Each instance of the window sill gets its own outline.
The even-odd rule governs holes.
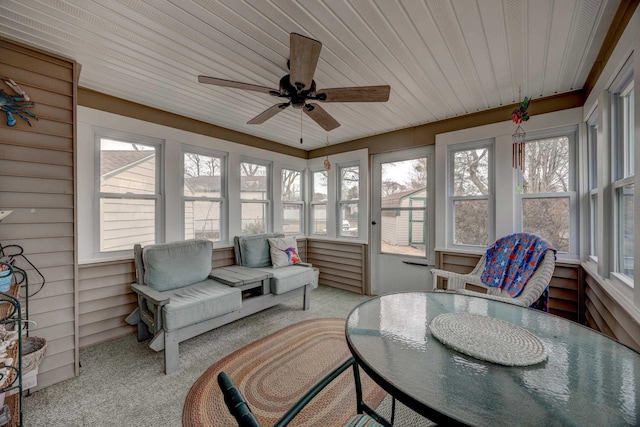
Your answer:
[[[477,255],[483,255],[487,252],[485,248],[476,248],[464,247],[460,246],[461,247],[437,247],[433,250],[436,252],[459,253]]]
[[[305,236],[300,237],[312,240],[316,240],[329,241],[346,243],[366,245],[369,243],[366,241],[358,238],[352,237],[329,237],[322,235],[317,235],[312,234]]]
[[[84,266],[92,265],[116,263],[129,260],[133,261],[133,253],[127,255],[112,256],[98,257],[89,259],[79,260],[77,265],[81,268]]]

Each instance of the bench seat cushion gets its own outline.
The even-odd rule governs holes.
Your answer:
[[[302,287],[313,282],[314,277],[314,273],[312,268],[300,266],[285,266],[287,267],[271,268],[261,268],[259,269],[273,274],[271,281],[271,292],[276,295],[285,293],[294,289]]]
[[[234,247],[237,265],[254,268],[272,267],[269,242],[268,238],[283,238],[284,234],[275,233],[273,234],[261,234],[241,236],[236,236],[234,240]]]
[[[164,329],[169,332],[204,321],[240,309],[242,305],[241,289],[226,286],[212,279],[208,279],[185,287],[163,292],[170,297],[170,302],[163,307]]]
[[[199,239],[187,240],[146,246],[143,250],[142,255],[144,267],[144,283],[155,290],[162,292],[197,283],[207,278],[211,270],[213,247],[211,241]]]

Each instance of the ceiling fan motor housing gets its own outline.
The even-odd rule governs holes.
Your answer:
[[[290,75],[286,75],[280,79],[279,88],[280,93],[277,96],[289,98],[292,106],[299,109],[305,107],[305,101],[309,99],[318,99],[315,94],[316,88],[315,80],[312,80],[310,87],[306,90],[300,90],[290,82]]]

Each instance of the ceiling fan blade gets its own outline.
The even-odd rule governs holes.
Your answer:
[[[324,102],[384,102],[388,101],[390,92],[390,85],[383,85],[381,86],[372,86],[350,87],[324,89],[316,91],[316,96]],[[326,99],[321,99],[322,94],[326,95]]]
[[[262,86],[239,82],[222,79],[206,76],[200,75],[197,80],[201,83],[209,84],[226,87],[248,90],[266,93],[268,94],[272,92],[279,92],[278,90]]]
[[[283,103],[279,104],[276,104],[264,111],[254,118],[247,122],[247,124],[261,124],[281,111],[288,107],[291,103]]]
[[[330,131],[340,126],[340,123],[336,120],[319,105],[314,103],[315,104],[308,104],[303,108],[305,113],[326,131]]]
[[[310,88],[322,46],[321,42],[295,33],[290,33],[290,59],[289,63],[290,77],[291,84],[300,90]]]

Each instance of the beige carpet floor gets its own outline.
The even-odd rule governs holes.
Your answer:
[[[256,340],[297,322],[320,317],[337,317],[346,318],[352,308],[368,298],[345,291],[321,286],[313,291],[310,310],[301,310],[302,300],[297,298],[199,336],[180,344],[180,369],[173,374],[165,375],[162,370],[163,354],[150,350],[146,342],[138,343],[133,334],[110,342],[85,349],[80,352],[81,367],[79,376],[31,394],[23,399],[24,427],[100,427],[104,426],[143,427],[181,426],[182,411],[186,396],[194,382],[216,361]],[[401,406],[397,411],[397,426],[416,426],[429,425],[428,421]],[[381,407],[389,406],[386,398]]]

